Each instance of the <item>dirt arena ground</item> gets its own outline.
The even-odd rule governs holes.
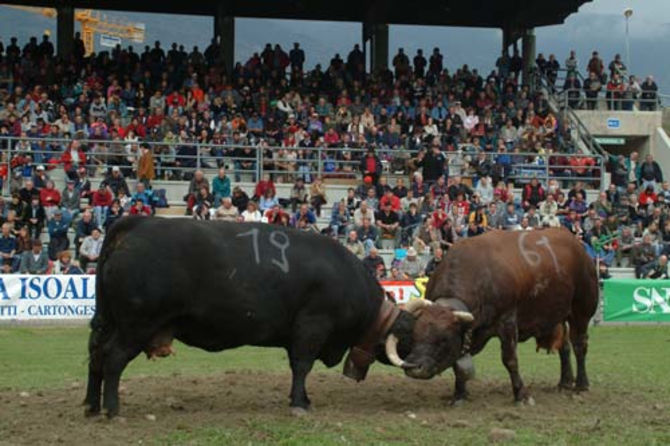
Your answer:
[[[590,363],[592,391],[585,393],[560,392],[554,387],[558,379],[558,357],[534,353],[530,342],[521,348],[521,371],[537,402],[534,407],[513,405],[507,374],[499,361],[498,343],[494,341],[476,360],[478,376],[470,385],[471,400],[461,407],[450,407],[447,399],[453,388],[451,372],[430,381],[412,381],[390,367],[374,366],[365,382],[357,384],[341,376],[339,367],[328,371],[321,366],[311,375],[307,385],[315,410],[300,419],[291,416],[287,407],[290,378],[282,351],[267,349],[241,349],[216,355],[179,346],[178,356],[155,362],[137,358],[122,379],[122,416],[111,421],[103,417],[84,418],[81,404],[85,388],[85,327],[49,329],[0,328],[0,444],[326,444],[483,444],[506,441],[516,444],[670,444],[670,387],[667,376],[670,365],[670,327],[599,327],[593,330]]]

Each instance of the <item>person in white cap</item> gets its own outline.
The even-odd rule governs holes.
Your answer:
[[[38,165],[33,179],[34,184],[37,189],[41,189],[44,188],[49,180],[49,176],[46,174],[45,165]]]
[[[125,195],[130,195],[130,191],[126,181],[124,177],[121,172],[120,166],[113,166],[111,170],[111,174],[105,178],[105,182],[110,188],[114,196],[118,196],[120,191],[123,191]]]
[[[405,259],[400,263],[399,269],[401,273],[405,279],[415,279],[419,277],[424,275],[425,267],[423,263],[419,258],[416,250],[414,247],[410,247],[407,251],[407,255]]]

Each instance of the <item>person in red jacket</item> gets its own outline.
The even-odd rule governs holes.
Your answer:
[[[640,193],[638,201],[641,206],[647,206],[655,204],[657,200],[657,195],[654,191],[653,185],[648,185],[645,190]]]
[[[59,207],[61,200],[61,195],[59,191],[55,189],[55,185],[52,180],[48,180],[45,187],[40,190],[40,203],[43,207],[46,215],[47,220],[50,220],[53,216],[55,212]]]
[[[269,224],[274,224],[278,225],[282,224],[282,219],[285,217],[291,217],[287,213],[282,210],[280,205],[276,204],[270,209],[265,212],[264,216]]]
[[[324,137],[324,141],[329,147],[333,147],[337,146],[340,142],[340,138],[334,127],[332,127],[325,133]]]
[[[3,152],[2,158],[3,158],[1,162],[0,163],[0,189],[2,189],[4,184],[4,181],[6,181],[8,176],[8,168],[6,160],[6,156]]]
[[[67,149],[62,153],[60,161],[64,166],[64,169],[69,178],[75,180],[77,177],[77,169],[81,166],[85,166],[86,162],[86,156],[80,147],[80,142],[77,140],[73,140]]]
[[[394,195],[392,189],[387,189],[381,199],[379,205],[382,210],[387,203],[390,203],[392,211],[396,212],[400,212],[401,205],[400,200],[397,196]]]
[[[132,200],[131,205],[129,212],[130,215],[148,216],[152,216],[152,210],[150,206],[145,205],[142,200]]]
[[[158,107],[153,112],[148,118],[146,124],[146,128],[151,129],[155,127],[160,127],[165,117],[162,108]]]
[[[532,206],[530,205],[537,207],[539,203],[545,200],[546,196],[544,189],[537,178],[532,178],[529,184],[526,184],[523,190],[522,195],[522,208],[526,211]]]
[[[269,174],[264,174],[262,180],[258,182],[255,188],[254,197],[258,199],[264,196],[267,190],[271,190],[273,195],[276,196],[276,189],[274,184]]]
[[[133,118],[131,122],[125,129],[125,133],[126,135],[132,130],[137,137],[141,138],[145,138],[146,136],[146,130],[145,126],[140,123],[137,118]]]
[[[113,199],[113,195],[109,186],[108,187],[104,181],[100,183],[99,188],[93,193],[91,198],[96,226],[100,227],[104,227],[104,224],[108,207],[111,206]]]
[[[184,96],[179,90],[175,90],[167,96],[166,101],[170,115],[172,109],[177,109],[180,114],[186,104],[186,101]]]

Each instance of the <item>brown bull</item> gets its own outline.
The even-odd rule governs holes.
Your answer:
[[[571,388],[575,382],[570,361],[570,342],[573,346],[577,362],[576,390],[586,390],[589,385],[585,365],[587,349],[587,326],[597,307],[598,289],[594,265],[577,239],[565,229],[545,229],[529,232],[493,232],[456,243],[431,277],[427,287],[425,302],[411,305],[412,318],[400,317],[391,329],[386,344],[386,354],[390,362],[405,369],[407,375],[414,378],[428,379],[450,367],[454,368],[456,379],[454,397],[455,402],[465,398],[468,373],[467,358],[481,351],[489,339],[496,336],[501,340],[502,360],[510,375],[515,400],[532,402],[519,373],[516,349],[518,342],[534,337],[539,348],[560,352],[561,370],[560,387]],[[403,361],[401,353],[408,353]]]

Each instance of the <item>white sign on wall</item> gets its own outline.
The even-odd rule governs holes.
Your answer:
[[[619,118],[608,118],[607,121],[607,128],[610,129],[620,129],[621,125],[621,122]]]
[[[91,320],[95,310],[95,275],[0,275],[0,321],[59,320]]]
[[[122,43],[122,39],[118,37],[101,34],[100,37],[100,45],[104,47],[108,47],[113,48]]]

